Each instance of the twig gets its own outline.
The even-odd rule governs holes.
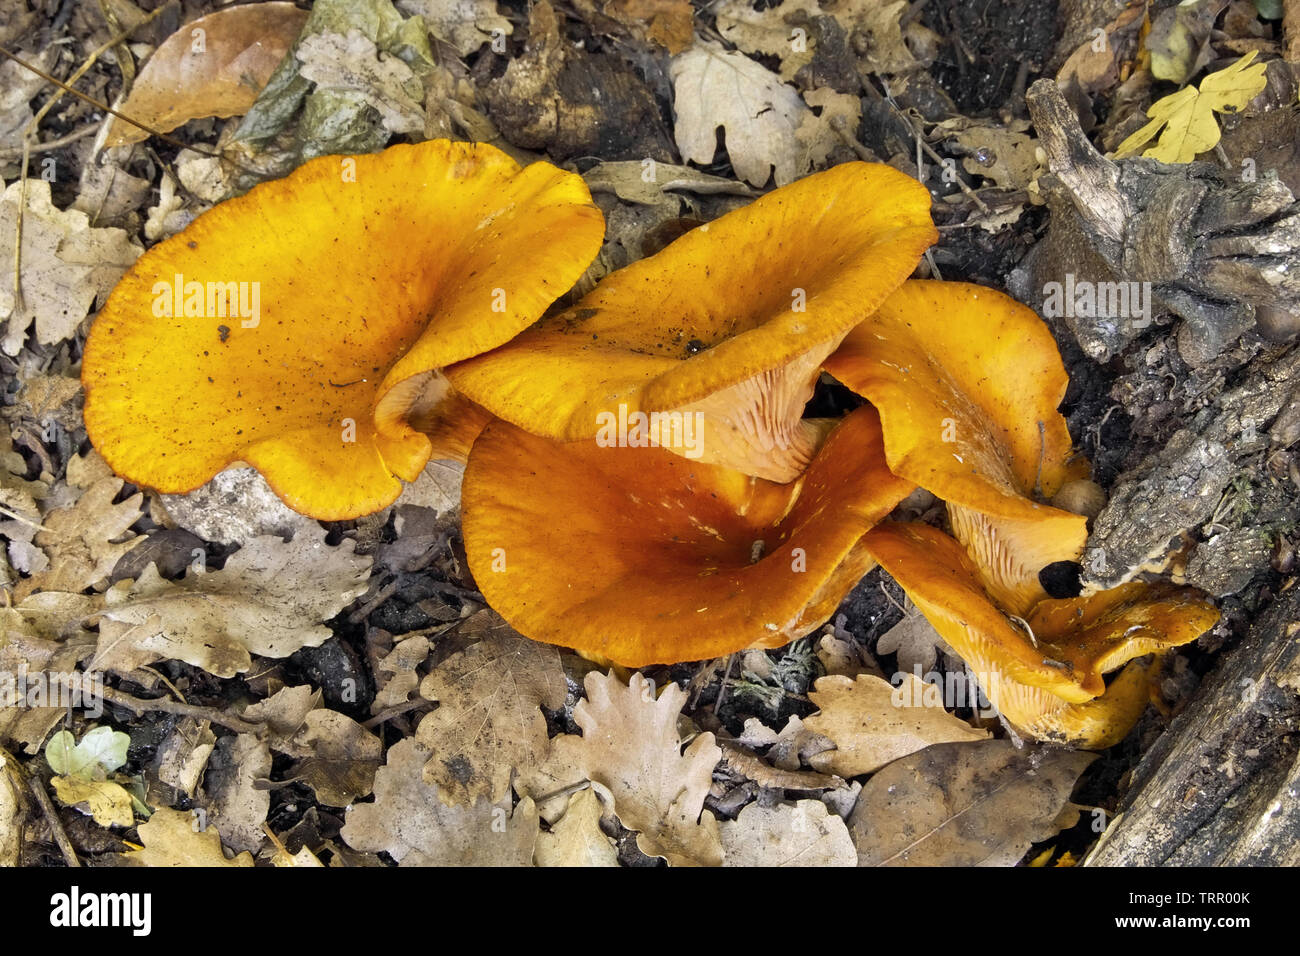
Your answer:
[[[167,687],[168,687],[179,701],[184,704],[188,703],[185,697],[177,687],[164,675],[156,669],[142,665],[140,669],[155,676],[159,680]]]
[[[33,793],[51,830],[53,837],[69,867],[78,868],[83,866],[76,855],[75,850],[59,818],[56,810],[40,778],[34,774],[28,778],[29,787]]]
[[[887,601],[905,617],[909,614],[904,606],[899,604],[897,600],[890,594],[883,580],[878,582],[880,588]]]
[[[77,130],[58,138],[30,145],[29,153],[39,153],[57,150],[95,133],[98,127],[99,123],[89,123]],[[0,150],[0,156],[7,157],[18,157],[22,155],[23,147],[9,147]]]
[[[387,708],[361,724],[364,729],[371,730],[389,720],[432,703],[428,700],[421,698],[416,698],[402,704]]]
[[[900,108],[894,100],[885,80],[881,80],[885,85],[885,100],[898,117],[910,127],[919,148],[941,168],[944,164],[944,159],[929,145],[914,119]],[[959,173],[955,173],[954,179],[959,188],[977,207],[984,214],[989,214],[990,209],[983,201],[964,181]],[[918,157],[917,165],[920,170],[920,162]]]
[[[400,578],[394,577],[376,593],[374,597],[349,615],[349,623],[356,625],[361,623],[376,609],[393,595],[400,587]]]
[[[715,699],[712,710],[716,717],[717,713],[725,697],[731,670],[737,654],[728,655],[727,664],[722,677],[718,696]]]
[[[846,145],[853,149],[860,160],[867,162],[876,162],[877,158],[872,152],[855,138],[849,134],[846,119],[842,116],[834,116],[830,124]]]
[[[3,506],[0,506],[0,514],[40,531],[47,532],[51,530],[38,523],[34,522],[11,510]]]
[[[181,703],[162,698],[156,699],[141,699],[106,686],[101,688],[100,693],[104,699],[129,709],[140,715],[147,711],[162,712],[205,719],[240,733],[249,733],[260,736],[266,729],[263,725],[246,722],[215,708]]]

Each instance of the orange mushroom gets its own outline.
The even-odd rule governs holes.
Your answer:
[[[357,157],[322,157],[207,212],[181,233],[148,250],[117,286],[89,332],[84,356],[85,418],[91,440],[118,475],[164,492],[188,492],[239,459],[256,467],[286,504],[315,518],[344,519],[375,511],[396,499],[403,480],[414,481],[432,452],[430,440],[409,424],[414,409],[427,417],[446,393],[437,369],[501,345],[532,322],[581,275],[600,247],[604,222],[581,179],[543,162],[522,168],[504,153],[483,144],[432,141]]]
[[[1086,518],[1043,503],[1071,479],[1086,477],[1086,462],[1071,459],[1072,442],[1064,419],[1057,410],[1069,381],[1050,331],[1033,311],[1000,292],[965,283],[918,280],[906,282],[850,333],[825,363],[827,372],[873,403],[880,412],[890,469],[946,501],[954,532],[975,558],[981,580],[1002,606],[1020,615],[1047,596],[1038,579],[1039,570],[1053,562],[1079,559],[1086,537]]]
[[[456,389],[496,415],[536,435],[564,441],[591,439],[610,429],[644,430],[654,443],[684,455],[782,483],[795,479],[812,458],[825,429],[801,419],[822,363],[848,330],[867,316],[906,278],[937,234],[929,218],[930,193],[916,181],[885,165],[846,163],[783,187],[680,238],[658,253],[607,276],[574,307],[537,325],[501,348],[446,370]],[[698,412],[703,434],[684,435],[668,426],[680,420],[694,421]]]
[[[472,449],[462,488],[463,531],[470,570],[489,604],[524,635],[631,667],[709,658],[746,648],[780,646],[805,634],[824,622],[872,564],[859,539],[914,488],[885,468],[877,413],[865,406],[838,423],[799,480],[782,485],[683,457],[661,448],[602,447],[593,440],[562,444],[529,434],[501,420],[488,425]]]
[[[1023,619],[1006,613],[983,590],[978,571],[960,543],[937,529],[921,524],[891,523],[876,527],[863,538],[862,546],[898,583],[958,656],[971,668],[989,700],[1020,733],[1039,739],[1053,739],[1089,747],[1106,747],[1125,736],[1147,702],[1145,668],[1128,662],[1193,641],[1217,621],[1219,612],[1196,590],[1159,583],[1134,582],[1089,597],[1041,601]],[[1129,664],[1108,687],[1103,676]]]

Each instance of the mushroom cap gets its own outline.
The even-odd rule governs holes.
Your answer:
[[[84,356],[85,416],[90,438],[116,472],[138,484],[173,493],[191,491],[234,460],[255,465],[286,504],[315,518],[340,519],[372,512],[390,503],[427,462],[431,443],[405,420],[423,392],[425,373],[498,346],[531,323],[580,276],[600,248],[604,222],[581,179],[542,162],[523,168],[494,147],[438,140],[357,157],[322,157],[211,209],[182,232],[147,251],[120,282],[90,329]],[[245,310],[223,298],[243,291]]]
[[[521,634],[629,667],[711,658],[753,646],[779,646],[805,634],[824,621],[870,565],[870,557],[857,546],[863,534],[914,488],[885,468],[877,415],[866,405],[841,421],[798,481],[783,485],[691,460],[658,447],[602,447],[594,441],[555,443],[498,420],[487,427],[472,449],[462,488],[463,531],[470,569],[487,601]],[[557,515],[557,502],[579,502]]]
[[[1080,463],[1071,460],[1072,443],[1065,420],[1057,410],[1069,380],[1048,327],[1032,310],[999,292],[968,283],[910,280],[893,293],[878,310],[849,332],[824,365],[831,375],[878,407],[884,431],[886,453],[891,469],[948,502],[955,532],[976,558],[985,582],[1009,609],[1022,613],[1046,595],[1037,581],[1038,570],[1055,561],[1078,560],[1086,537],[1086,518],[1034,501],[1033,494],[1049,498],[1068,480],[1079,477]]]
[[[543,321],[499,350],[453,366],[447,373],[456,388],[494,414],[535,434],[568,442],[597,436],[601,413],[665,411],[690,407],[706,412],[709,429],[732,433],[729,440],[707,440],[706,455],[720,453],[720,462],[754,475],[769,469],[776,480],[791,480],[816,447],[798,423],[822,361],[847,331],[872,311],[906,278],[937,234],[929,218],[930,195],[923,185],[886,165],[850,162],[804,178],[685,234],[655,255],[608,275],[574,307]],[[794,460],[772,470],[768,460],[790,442],[801,446]],[[737,390],[719,404],[709,398],[733,387]]]
[[[1026,735],[1092,745],[1124,736],[1145,705],[1146,695],[1126,669],[1108,688],[1103,676],[1145,655],[1162,652],[1196,639],[1218,620],[1218,611],[1196,590],[1167,584],[1135,582],[1087,597],[1043,601],[1033,609],[1023,630],[989,599],[967,554],[957,541],[930,525],[890,523],[877,526],[864,537],[863,544],[900,586],[957,654],[972,668],[989,699],[1008,720]]]

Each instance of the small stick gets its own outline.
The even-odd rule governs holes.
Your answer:
[[[50,827],[53,837],[69,867],[78,868],[82,866],[43,783],[35,774],[29,778],[29,785]]]
[[[260,736],[265,730],[264,725],[249,723],[229,715],[215,708],[181,703],[165,699],[142,699],[105,686],[101,688],[101,694],[104,699],[132,710],[138,715],[142,714],[146,711],[163,712],[206,719],[214,723],[240,733],[249,733]]]
[[[360,725],[367,730],[371,730],[393,718],[427,705],[431,705],[431,701],[418,697],[402,704],[387,708]]]
[[[29,153],[40,153],[60,149],[95,133],[98,127],[98,123],[90,123],[73,132],[52,140],[32,144]],[[17,157],[22,156],[23,147],[8,147],[0,150],[0,156],[7,157]]]

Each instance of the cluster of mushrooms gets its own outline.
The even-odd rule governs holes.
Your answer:
[[[540,161],[524,168],[490,145],[432,141],[360,157],[324,157],[216,207],[144,255],[113,292],[91,328],[84,353],[85,418],[92,442],[121,477],[163,492],[189,492],[235,461],[253,464],[288,506],[318,519],[350,519],[388,506],[433,457],[467,460],[462,495],[463,534],[470,568],[486,601],[523,635],[628,667],[706,659],[753,647],[778,647],[816,630],[869,570],[883,566],[979,680],[990,701],[1019,735],[1099,748],[1122,739],[1151,698],[1150,671],[1162,652],[1195,639],[1218,620],[1215,608],[1193,589],[1135,580],[1108,591],[1052,599],[1038,581],[1044,566],[1080,558],[1088,519],[1049,503],[1088,472],[1057,409],[1068,381],[1051,333],[1033,311],[993,290],[962,283],[907,279],[936,237],[927,189],[888,166],[851,162],[808,177],[687,233],[657,254],[608,275],[570,309],[541,317],[583,274],[600,250],[605,224],[581,178]],[[838,420],[805,419],[805,406],[825,373],[866,401]],[[945,502],[950,530],[888,517],[918,487]],[[223,307],[221,290],[241,281],[260,284],[260,313],[250,320]],[[156,309],[157,291],[171,288],[178,308]]]

